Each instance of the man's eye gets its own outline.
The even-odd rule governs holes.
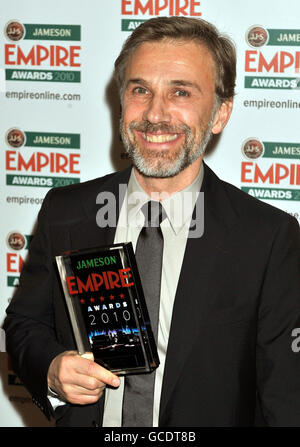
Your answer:
[[[175,95],[178,96],[189,96],[189,92],[188,92],[185,90],[176,90]]]
[[[181,97],[185,97],[189,96],[189,92],[188,92],[184,90],[176,90],[175,95]]]
[[[133,93],[142,94],[142,95],[147,93],[147,90],[145,88],[141,87],[136,87],[133,89]]]

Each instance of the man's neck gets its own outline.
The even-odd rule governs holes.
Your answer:
[[[164,178],[147,177],[142,174],[134,167],[135,175],[140,185],[150,197],[154,193],[171,195],[188,187],[195,179],[199,173],[203,157],[201,157],[193,163],[174,177]]]

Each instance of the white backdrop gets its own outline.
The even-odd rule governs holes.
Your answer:
[[[213,148],[206,156],[206,161],[219,176],[263,200],[292,214],[299,220],[300,150],[299,122],[300,102],[300,31],[299,27],[300,5],[299,0],[288,0],[284,4],[278,0],[233,0],[226,2],[222,0],[88,0],[84,3],[80,0],[26,0],[0,0],[0,57],[1,65],[0,88],[1,194],[0,252],[1,257],[0,290],[0,324],[5,316],[5,310],[17,286],[19,274],[26,255],[36,217],[43,198],[50,187],[91,179],[122,168],[127,165],[118,135],[119,106],[116,88],[111,81],[113,63],[120,50],[122,43],[139,21],[158,15],[191,15],[204,18],[232,37],[237,44],[238,70],[235,105],[231,121]],[[11,370],[5,351],[4,333],[0,329],[0,426],[49,426],[43,415],[33,406],[29,395]]]

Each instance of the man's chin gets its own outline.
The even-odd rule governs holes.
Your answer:
[[[200,144],[198,147],[191,143],[176,149],[176,153],[167,150],[161,151],[150,152],[139,146],[130,142],[127,138],[123,138],[125,148],[133,164],[142,176],[156,178],[171,178],[176,176],[190,165],[203,154],[205,146],[204,144],[204,149]]]
[[[159,178],[157,179],[171,178],[177,175],[179,173],[177,172],[171,172],[163,170],[159,170],[151,168],[152,169],[147,169],[141,168],[135,165],[134,165],[137,170],[142,176],[150,178]]]
[[[145,158],[135,154],[131,157],[133,164],[140,174],[146,177],[159,178],[170,178],[175,176],[183,170],[190,164],[186,158],[184,153],[179,159],[170,161],[165,158],[158,160],[157,158],[155,159],[148,160]]]

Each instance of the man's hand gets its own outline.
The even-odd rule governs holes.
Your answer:
[[[83,405],[97,402],[101,396],[106,385],[110,385],[117,388],[120,384],[120,379],[114,374],[99,365],[90,359],[79,356],[76,351],[66,351],[54,358],[51,363],[48,372],[48,386],[59,395],[60,398],[70,403]]]

